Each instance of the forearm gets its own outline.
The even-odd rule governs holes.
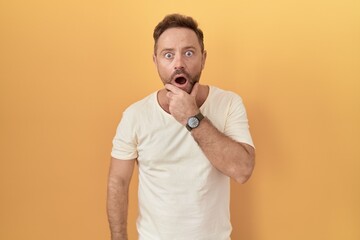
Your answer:
[[[110,227],[111,233],[111,240],[127,240],[127,226],[128,204],[128,187],[124,184],[120,182],[116,179],[109,176],[108,188],[107,209],[108,219]]]
[[[191,132],[193,137],[214,167],[215,167],[224,174],[235,179],[238,183],[243,183],[247,181],[251,175],[254,167],[254,150],[251,146],[247,146],[244,144],[239,143],[226,136],[215,128],[209,120],[206,118],[201,121],[201,123],[198,128],[192,130]]]

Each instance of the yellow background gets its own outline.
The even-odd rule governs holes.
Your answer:
[[[56,240],[109,239],[105,207],[107,174],[112,138],[124,107],[161,87],[152,59],[152,30],[165,14],[177,12],[195,16],[204,32],[208,58],[201,82],[236,91],[243,97],[247,108],[253,137],[257,148],[257,165],[251,180],[245,185],[232,184],[231,204],[234,240],[301,240],[305,239],[360,240],[360,22],[360,2],[356,0],[292,0],[164,1],[132,1],[128,0],[108,1],[93,0],[89,1],[1,0],[0,5],[0,209],[0,240],[30,240],[49,239]],[[132,182],[129,224],[130,239],[136,239],[135,221],[136,215],[136,174]]]

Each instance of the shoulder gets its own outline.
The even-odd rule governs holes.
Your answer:
[[[234,92],[229,90],[225,90],[215,86],[208,86],[210,87],[210,90],[209,94],[210,100],[218,102],[235,102],[242,103],[242,99],[240,95]]]
[[[135,115],[143,113],[147,110],[148,110],[154,107],[155,105],[156,96],[156,92],[154,92],[152,93],[140,100],[135,102],[126,108],[124,112],[124,115]]]

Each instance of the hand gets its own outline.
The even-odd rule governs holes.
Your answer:
[[[169,111],[172,116],[179,122],[183,125],[185,126],[187,123],[188,118],[195,115],[199,112],[199,109],[196,103],[196,98],[198,90],[199,84],[195,83],[192,90],[190,94],[175,86],[170,84],[166,84],[165,87],[168,91],[166,95],[168,97],[169,101]]]

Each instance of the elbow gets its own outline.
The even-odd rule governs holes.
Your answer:
[[[237,183],[242,184],[246,183],[250,178],[253,172],[255,164],[254,158],[252,158],[237,171],[237,173],[234,178]]]
[[[245,184],[250,178],[252,174],[252,171],[247,171],[246,173],[242,173],[235,177],[234,178],[237,183],[241,184]]]
[[[241,184],[245,184],[250,178],[251,177],[251,173],[247,174],[241,174],[241,175],[234,178],[237,183]]]

